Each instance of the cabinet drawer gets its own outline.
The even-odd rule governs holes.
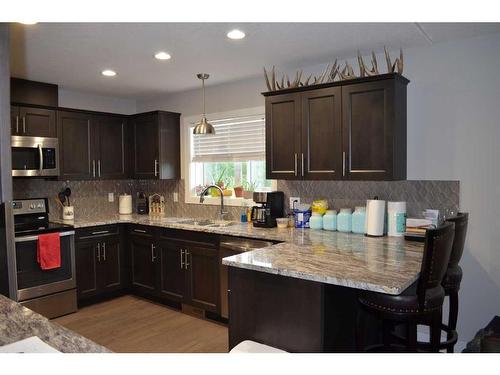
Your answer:
[[[199,232],[183,230],[172,229],[161,229],[160,239],[167,241],[172,240],[177,241],[181,241],[187,244],[190,244],[212,248],[217,248],[219,243],[220,237],[219,235],[215,234]]]
[[[107,237],[117,235],[119,234],[119,225],[104,225],[102,226],[97,226],[85,228],[78,229],[76,235],[76,241],[82,240],[95,239],[102,237]]]
[[[151,238],[155,235],[156,229],[155,227],[143,225],[131,225],[129,228],[129,234],[138,236]]]

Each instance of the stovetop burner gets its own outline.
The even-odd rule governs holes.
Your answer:
[[[37,227],[19,226],[15,228],[15,236],[17,237],[23,235],[23,236],[28,235],[34,235],[46,233],[59,232],[73,228],[73,226],[71,225],[57,223],[49,222],[45,224]]]

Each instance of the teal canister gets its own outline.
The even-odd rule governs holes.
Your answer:
[[[310,229],[322,229],[323,227],[323,215],[317,212],[313,212],[309,222],[309,225]]]
[[[337,216],[337,230],[341,232],[351,232],[352,228],[352,212],[350,208],[342,208]]]
[[[358,206],[360,207],[355,207],[355,211],[352,215],[352,232],[355,233],[361,234],[365,233],[366,210],[366,207],[362,206]]]
[[[324,216],[323,217],[323,228],[324,230],[335,231],[337,230],[337,211],[335,210],[327,210]]]

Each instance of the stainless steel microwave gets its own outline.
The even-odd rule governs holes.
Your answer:
[[[12,177],[36,177],[59,176],[59,161],[58,138],[16,136],[11,136],[12,158]]]

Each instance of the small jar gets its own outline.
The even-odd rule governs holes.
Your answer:
[[[350,208],[342,208],[337,216],[337,230],[340,232],[351,232],[352,228],[352,212]]]
[[[361,206],[357,207],[355,207],[355,211],[352,215],[352,232],[355,233],[361,234],[365,233],[366,208],[367,207]]]
[[[324,230],[335,231],[337,230],[337,211],[335,210],[327,210],[324,216],[323,217],[323,228]]]
[[[313,212],[309,222],[310,229],[322,229],[323,227],[323,215],[318,212]]]

